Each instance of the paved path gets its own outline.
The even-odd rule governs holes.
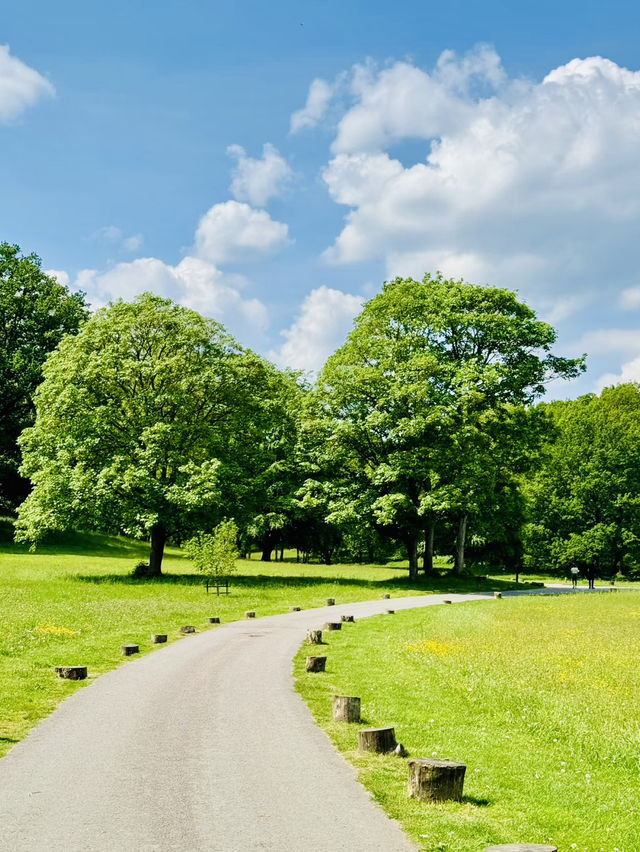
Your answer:
[[[292,688],[291,661],[309,628],[321,627],[326,620],[351,612],[358,618],[384,612],[390,605],[396,610],[440,604],[444,595],[356,603],[234,623],[186,638],[106,674],[68,699],[0,762],[0,850],[11,852],[170,852],[250,852],[260,850],[331,852],[377,850],[408,852],[414,848],[397,825],[376,806],[355,779],[354,772],[315,725],[304,703]],[[452,601],[484,599],[486,595],[447,595]]]

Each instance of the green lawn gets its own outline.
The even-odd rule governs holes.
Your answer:
[[[384,590],[396,595],[447,589],[453,590],[478,589],[478,582],[448,579],[408,584],[406,567],[299,565],[293,562],[262,563],[256,559],[240,562],[228,596],[205,595],[202,578],[193,574],[192,566],[177,549],[169,549],[164,563],[165,576],[157,580],[134,580],[129,576],[136,562],[147,557],[147,545],[123,539],[96,535],[75,535],[61,544],[44,546],[34,554],[11,543],[11,527],[0,523],[0,756],[61,700],[82,685],[58,679],[53,672],[56,665],[88,665],[91,677],[121,664],[120,646],[126,642],[138,643],[143,654],[155,648],[149,640],[152,632],[167,632],[171,640],[179,638],[178,627],[187,623],[206,630],[205,617],[218,614],[225,621],[241,618],[246,609],[255,609],[258,616],[286,612],[290,606],[314,607],[323,605],[328,596],[340,602],[378,597]],[[498,580],[482,587],[507,587],[511,584]]]
[[[310,676],[303,671],[308,648],[302,648],[295,665],[298,687],[319,723],[359,771],[359,777],[389,814],[398,819],[423,850],[479,852],[492,843],[555,843],[562,852],[639,852],[640,840],[640,596],[635,591],[604,594],[510,599],[443,606],[363,620],[329,636],[327,672]],[[394,756],[363,755],[357,751],[357,725],[334,724],[330,718],[330,698],[333,693],[361,696],[364,727],[395,726],[397,737],[414,757],[438,756],[467,763],[464,802],[426,806],[406,797],[407,761]]]

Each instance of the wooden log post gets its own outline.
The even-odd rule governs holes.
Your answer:
[[[121,647],[121,651],[124,656],[128,656],[139,653],[139,646],[136,644],[123,644]]]
[[[290,612],[297,612],[301,611],[301,607],[299,606],[292,606],[288,609],[290,609]]]
[[[333,598],[329,598],[327,599],[326,600],[326,606],[331,606],[335,605],[335,599]]]
[[[255,618],[256,614],[256,612],[252,610],[248,610],[250,611],[245,611],[245,618],[247,619],[251,619]]]
[[[334,722],[339,722],[356,723],[361,721],[361,699],[356,697],[333,695],[332,700],[332,717]]]
[[[306,671],[311,673],[324,672],[326,664],[326,656],[312,656],[306,658]]]
[[[391,595],[389,593],[385,593],[381,595],[382,600],[386,600],[390,599]]]
[[[322,630],[310,630],[307,632],[307,636],[306,640],[307,644],[316,644],[318,645],[323,644],[322,639]]]
[[[54,668],[60,678],[74,680],[81,680],[86,679],[88,674],[86,666],[58,666]]]
[[[444,599],[443,602],[443,604],[452,604],[452,601],[449,599]]]
[[[386,614],[392,615],[390,614],[395,614],[395,610],[391,609],[387,609],[386,612]]]
[[[450,800],[461,801],[463,788],[466,765],[448,760],[428,759],[411,759],[409,763],[409,796],[423,801],[432,802]]]
[[[210,624],[220,624],[221,620],[219,616],[213,616],[211,617],[207,617],[206,622]]]
[[[342,624],[341,622],[328,622],[324,624],[323,629],[329,631],[341,630]]]
[[[358,732],[358,746],[361,751],[371,751],[379,753],[385,753],[393,751],[397,744],[395,738],[395,732],[392,726],[387,728],[381,728],[363,729]]]
[[[190,625],[184,625],[179,628],[179,632],[182,634],[191,634],[196,632],[196,628],[194,626]]]
[[[493,593],[493,597],[496,599],[502,599],[502,593],[498,591],[496,591]]]
[[[152,644],[159,644],[166,643],[168,638],[168,634],[152,634],[151,638]]]
[[[354,623],[355,619],[353,615],[341,615],[341,622],[344,623]]]
[[[558,852],[558,847],[552,845],[536,844],[508,844],[504,845],[497,845],[486,847],[484,852]]]

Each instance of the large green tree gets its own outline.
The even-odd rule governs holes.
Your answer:
[[[557,402],[543,406],[555,425],[555,434],[546,449],[544,463],[536,473],[528,478],[525,485],[529,518],[525,539],[525,562],[531,569],[568,571],[570,566],[577,565],[592,583],[596,575],[611,576],[618,572],[629,573],[640,569],[640,384],[625,384],[604,389],[600,396],[590,394],[573,401]]]
[[[318,380],[316,394],[317,416],[326,422],[329,436],[322,451],[324,468],[333,472],[336,494],[333,511],[344,517],[366,511],[372,522],[385,527],[407,547],[411,577],[417,576],[419,541],[425,537],[428,566],[435,524],[444,516],[454,520],[457,531],[455,551],[457,570],[463,570],[468,519],[488,503],[507,473],[523,470],[540,440],[540,421],[525,408],[543,392],[550,378],[575,376],[582,368],[582,361],[557,358],[551,351],[556,332],[510,291],[447,280],[439,274],[422,280],[396,279],[385,284],[381,293],[367,303],[345,345],[329,359]]]
[[[150,574],[159,574],[166,540],[172,536],[185,536],[198,529],[210,529],[228,511],[227,502],[269,424],[268,397],[272,367],[251,352],[242,349],[219,324],[164,299],[146,293],[130,303],[120,301],[97,312],[75,337],[66,337],[44,366],[44,380],[36,392],[36,423],[22,434],[23,474],[32,480],[33,490],[18,512],[17,534],[20,539],[35,541],[48,531],[75,528],[111,530],[150,538]]]
[[[76,333],[87,315],[82,293],[70,294],[66,288],[42,272],[40,259],[34,254],[26,256],[21,254],[19,246],[0,243],[0,510],[12,510],[25,497],[28,490],[28,482],[19,476],[20,454],[17,441],[23,429],[32,424],[35,412],[33,399],[35,391],[42,379],[42,366],[47,356],[66,334]]]

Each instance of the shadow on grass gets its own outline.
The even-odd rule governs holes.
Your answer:
[[[491,800],[484,798],[478,798],[473,796],[463,795],[462,802],[466,804],[471,804],[478,807],[486,807],[491,805]]]

